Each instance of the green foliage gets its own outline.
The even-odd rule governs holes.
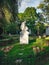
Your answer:
[[[45,21],[45,19],[42,13],[38,13],[38,16],[39,22],[44,23]]]
[[[22,62],[18,64],[21,64],[21,65],[31,65],[32,63],[34,65],[36,64],[38,65],[42,63],[42,65],[45,65],[45,63],[42,62],[45,61],[45,58],[48,56],[49,57],[49,47],[44,47],[45,48],[45,50],[41,51],[39,53],[36,54],[34,54],[34,52],[33,52],[33,44],[34,42],[31,42],[32,44],[28,44],[28,45],[20,45],[19,43],[14,45],[14,47],[7,54],[5,52],[6,56],[5,57],[3,52],[0,52],[0,55],[2,57],[2,54],[3,54],[3,57],[1,62],[4,62],[5,65],[7,64],[7,65],[14,65],[18,63],[15,63],[16,62],[16,60],[22,59]],[[36,39],[37,48],[39,45],[40,47],[43,46],[43,43],[44,42],[43,39],[41,37]],[[24,53],[22,55],[20,53]],[[39,59],[41,59],[39,60]],[[38,61],[40,61],[38,62]],[[37,62],[35,63],[35,62]],[[36,47],[35,47],[36,48]],[[2,64],[1,64],[2,65]]]
[[[30,7],[26,8],[25,12],[24,10],[25,20],[31,19],[31,17],[34,22],[37,18],[37,16],[36,9],[33,7]]]
[[[39,47],[40,47],[43,42],[44,41],[40,38],[37,38],[35,43],[32,45]]]
[[[46,28],[43,23],[39,22],[37,22],[36,25],[37,34],[39,35],[43,35],[45,32]]]
[[[46,27],[45,28],[44,24],[41,23],[39,28],[40,30],[39,29],[40,33],[39,31],[40,35],[43,35],[45,33]]]
[[[16,34],[17,28],[15,23],[10,23],[12,24],[9,24],[6,28],[7,33]]]
[[[17,20],[17,13],[18,13],[18,5],[15,5],[18,4],[18,0],[0,0],[0,27],[3,27],[4,30],[3,32],[6,33],[7,30],[6,30],[6,27],[8,29],[7,24],[14,22]],[[15,33],[17,31],[15,29],[14,26],[13,26],[14,32],[10,28],[11,32]],[[13,24],[12,24],[13,25]],[[9,31],[9,30],[8,31]]]
[[[43,1],[48,3],[49,1],[49,0],[45,0]]]
[[[4,56],[5,58],[4,53],[3,51],[0,51],[0,64],[2,65],[2,62],[4,62]]]
[[[37,20],[38,17],[37,16],[36,9],[33,7],[30,7],[26,8],[27,9],[23,12],[25,13],[19,13],[18,16],[21,21],[26,20],[26,21],[30,19],[33,21]]]
[[[12,15],[8,8],[5,6],[4,6],[3,10],[5,17],[6,21],[8,22],[6,23],[10,23],[11,17]]]
[[[41,49],[45,47],[46,45],[45,39],[42,39],[41,36],[35,40],[37,41],[33,43],[33,46],[38,47]]]
[[[49,21],[49,0],[43,0],[43,3],[39,3],[41,4],[37,7],[41,9],[44,16],[45,16],[45,20],[46,22]]]
[[[4,56],[4,52],[2,51],[0,51],[0,58]]]
[[[45,28],[44,24],[45,20],[42,14],[40,13],[37,14],[36,9],[33,7],[30,7],[26,8],[27,9],[23,12],[25,13],[20,13],[18,14],[19,20],[20,23],[25,20],[26,20],[26,24],[28,27],[30,31],[31,29],[31,35],[41,35],[45,33],[46,26]],[[39,21],[37,21],[38,20],[39,18]],[[37,22],[36,24],[36,20]]]
[[[36,34],[36,31],[35,22],[38,18],[38,16],[35,8],[33,7],[30,7],[26,8],[27,9],[23,12],[25,13],[19,13],[18,16],[20,21],[22,21],[26,20],[26,24],[31,31],[31,34],[34,35]]]
[[[24,13],[18,13],[18,18],[21,24],[22,21],[24,21]]]
[[[41,3],[38,7],[39,8],[43,8],[44,4]]]
[[[49,37],[46,37],[45,40],[49,40]]]
[[[9,0],[3,0],[1,1],[0,2],[0,12],[2,16],[2,18],[4,18],[8,21],[6,22],[16,21],[17,17],[18,9],[18,5],[14,5],[19,3],[18,2],[17,0],[11,0],[13,1]],[[3,15],[4,13],[4,17]]]

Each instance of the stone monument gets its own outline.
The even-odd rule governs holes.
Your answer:
[[[24,21],[23,23],[22,21],[21,27],[20,38],[20,44],[28,44],[29,42],[29,36],[28,27],[25,25],[26,21]]]
[[[46,31],[46,35],[49,36],[49,26],[47,26]]]

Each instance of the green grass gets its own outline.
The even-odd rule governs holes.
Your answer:
[[[49,58],[49,47],[44,46],[45,42],[45,40],[41,38],[40,39],[38,38],[36,39],[30,39],[30,41],[28,45],[26,44],[27,45],[22,44],[24,45],[20,45],[20,43],[16,43],[16,41],[14,44],[10,44],[15,46],[7,53],[3,53],[8,55],[6,57],[5,59],[4,57],[4,62],[5,64],[3,65],[6,65],[7,62],[7,65],[15,65],[16,58],[17,59],[23,59],[22,63],[20,64],[23,65],[33,65],[31,64],[36,65],[47,65],[45,64],[49,65],[49,59],[48,61],[44,61],[47,59],[43,57],[46,57],[46,54]],[[45,50],[40,52],[36,54],[34,54],[33,47],[33,46],[40,47],[44,47],[45,49]],[[23,55],[20,55],[20,53],[23,53]],[[40,59],[40,60],[39,61],[39,59]]]

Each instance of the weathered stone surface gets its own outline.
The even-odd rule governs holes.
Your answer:
[[[27,32],[28,28],[25,24],[25,21],[24,21],[21,26],[21,30],[22,30],[20,33],[20,44],[28,44],[29,42],[29,34],[28,30]]]

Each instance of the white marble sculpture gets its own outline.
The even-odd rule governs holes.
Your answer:
[[[25,24],[26,22],[25,20],[21,25],[21,29],[22,31],[20,33],[20,44],[28,44],[29,42],[29,34],[28,30],[27,32],[28,28]]]

